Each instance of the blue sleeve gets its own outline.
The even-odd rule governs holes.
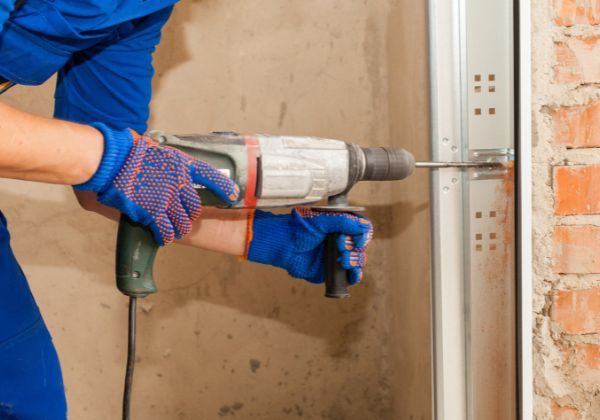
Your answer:
[[[156,46],[160,42],[161,30],[171,14],[173,7],[168,7],[148,16],[122,24],[108,39],[85,50],[75,53],[59,72],[55,100],[55,117],[81,123],[102,122],[115,129],[131,128],[142,133],[146,130],[151,96],[151,84],[153,75],[152,56]]]
[[[2,30],[3,26],[9,15],[13,9],[14,8],[15,0],[0,0],[0,33]]]
[[[81,33],[76,31],[72,23],[73,17],[67,18],[56,7],[55,2],[22,1],[16,0],[15,9],[4,23],[0,36],[0,76],[15,83],[25,85],[39,85],[46,81],[66,63],[74,52],[82,50],[96,44],[110,32],[109,28],[87,33]],[[0,0],[1,5],[7,0]]]

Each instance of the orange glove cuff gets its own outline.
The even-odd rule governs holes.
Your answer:
[[[247,218],[247,232],[245,249],[244,253],[242,257],[243,259],[247,259],[248,257],[248,253],[251,241],[252,241],[253,237],[253,225],[255,213],[255,209],[251,209],[248,211]]]

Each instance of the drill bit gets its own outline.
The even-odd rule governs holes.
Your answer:
[[[478,161],[456,162],[446,162],[424,161],[416,161],[415,164],[415,168],[428,168],[432,169],[443,168],[491,168],[489,169],[504,167],[504,163],[496,161],[492,162]]]

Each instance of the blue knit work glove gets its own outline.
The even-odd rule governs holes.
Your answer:
[[[291,276],[304,279],[312,283],[322,283],[325,277],[324,256],[324,243],[328,233],[340,233],[336,244],[340,252],[339,262],[349,273],[348,280],[353,285],[362,279],[362,270],[366,263],[366,249],[372,237],[373,231],[371,222],[363,216],[347,213],[318,211],[305,208],[296,208],[291,214],[279,215],[257,210],[249,228],[249,239],[246,256],[249,261],[267,264],[286,269]]]
[[[239,190],[237,185],[217,169],[178,150],[167,146],[160,146],[154,140],[138,134],[131,130],[114,131],[102,124],[91,124],[103,133],[105,141],[104,151],[101,163],[95,175],[87,182],[73,187],[80,190],[97,192],[99,202],[118,209],[134,221],[150,228],[158,245],[164,245],[189,233],[192,227],[192,222],[200,216],[201,201],[193,185],[198,184],[210,189],[223,203],[232,204],[238,200]]]

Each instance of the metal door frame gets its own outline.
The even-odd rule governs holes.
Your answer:
[[[519,364],[519,399],[520,419],[525,420],[533,420],[533,275],[532,268],[533,264],[532,211],[532,97],[531,2],[515,0],[515,8],[518,12],[517,41],[518,60],[516,68],[518,75],[518,124],[517,153],[518,160],[517,185],[517,257],[519,340],[518,354]]]
[[[478,153],[501,154],[518,146],[517,191],[507,192],[505,217],[501,220],[479,220],[487,213],[473,210],[477,207],[495,209],[496,196],[488,191],[503,181],[499,178],[488,180],[488,174],[464,174],[454,170],[439,171],[432,176],[433,312],[433,411],[436,419],[472,419],[487,415],[489,419],[498,418],[485,411],[484,402],[496,385],[511,394],[503,407],[495,406],[505,416],[531,418],[531,303],[530,186],[525,180],[530,180],[530,161],[521,157],[530,155],[530,78],[522,79],[529,69],[529,6],[515,0],[429,0],[431,88],[431,132],[432,158],[436,160],[468,160]],[[500,326],[498,332],[513,341],[502,352],[509,373],[500,385],[483,378],[481,366],[489,366],[484,350],[499,341],[486,328],[494,324],[495,319]],[[500,283],[497,302],[490,291],[490,312],[480,303],[487,270],[497,247],[490,238],[498,238],[507,267],[499,267],[500,272],[492,275]],[[502,310],[499,302],[507,302],[506,311]]]

